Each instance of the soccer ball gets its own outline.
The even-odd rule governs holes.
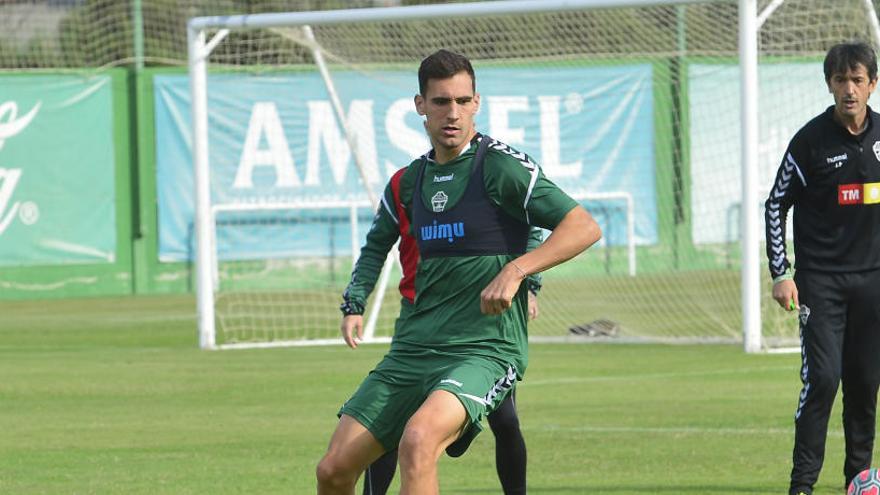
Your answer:
[[[880,495],[880,472],[874,468],[870,468],[859,473],[851,482],[847,490],[847,495]]]

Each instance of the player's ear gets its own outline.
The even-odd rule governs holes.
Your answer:
[[[425,108],[425,100],[421,94],[416,94],[414,97],[414,102],[417,113],[422,116],[426,115]]]
[[[479,92],[474,94],[475,112],[478,112],[480,108],[480,96]]]

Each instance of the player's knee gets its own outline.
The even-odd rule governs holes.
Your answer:
[[[401,469],[418,469],[432,461],[432,454],[436,449],[431,440],[430,432],[424,426],[408,426],[401,437],[398,450],[398,459]]]
[[[319,463],[316,469],[316,477],[318,482],[318,486],[327,489],[341,489],[350,486],[353,488],[357,478],[357,474],[348,473],[337,459],[330,455],[326,455]]]

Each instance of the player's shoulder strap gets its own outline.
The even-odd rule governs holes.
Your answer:
[[[485,134],[481,134],[479,138],[479,143],[475,152],[474,161],[474,165],[472,169],[473,173],[482,172],[482,167],[490,146],[497,141]]]

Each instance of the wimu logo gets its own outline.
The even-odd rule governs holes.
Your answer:
[[[30,225],[36,222],[39,216],[39,209],[35,203],[29,201],[23,202],[11,200],[22,175],[22,170],[18,168],[6,168],[0,167],[0,235],[4,234],[17,213],[24,225]],[[13,137],[22,132],[33,120],[40,108],[41,102],[37,103],[28,113],[19,118],[17,104],[11,100],[0,105],[0,150],[4,146],[6,139]]]
[[[438,224],[436,220],[432,224],[420,227],[420,232],[421,240],[425,241],[445,239],[450,243],[454,242],[455,238],[461,238],[465,237],[465,230],[463,222],[448,223]]]

